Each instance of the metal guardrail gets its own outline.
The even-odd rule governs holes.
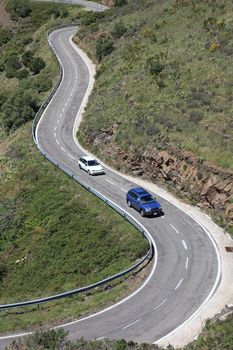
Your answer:
[[[107,283],[113,280],[121,277],[135,270],[144,263],[146,259],[152,259],[154,251],[152,243],[150,237],[149,233],[143,228],[141,224],[137,221],[125,211],[112,201],[90,186],[82,180],[54,158],[50,155],[46,154],[41,148],[36,139],[36,128],[39,121],[43,113],[51,100],[58,89],[62,80],[63,74],[63,69],[57,56],[52,46],[49,41],[49,35],[53,32],[59,29],[71,27],[75,27],[75,24],[69,24],[67,25],[63,25],[51,28],[46,34],[47,40],[49,44],[51,49],[58,60],[60,69],[59,78],[55,86],[52,91],[47,97],[43,104],[42,104],[35,117],[32,124],[32,136],[35,144],[39,150],[48,160],[81,185],[85,188],[90,192],[99,198],[120,214],[140,232],[141,232],[144,238],[147,239],[149,246],[148,250],[145,256],[141,260],[131,267],[112,276],[90,285],[75,289],[69,291],[54,295],[37,299],[30,300],[19,302],[7,304],[0,305],[0,310],[3,310],[11,308],[27,306],[44,303],[55,300],[74,295],[75,294],[88,291]]]

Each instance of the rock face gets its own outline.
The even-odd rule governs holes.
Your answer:
[[[196,203],[199,207],[212,209],[223,221],[225,225],[233,226],[233,172],[221,169],[198,159],[195,155],[190,152],[178,150],[174,144],[169,146],[167,151],[160,151],[156,149],[147,150],[143,153],[134,149],[123,150],[114,143],[114,136],[118,126],[113,124],[110,128],[99,133],[86,134],[86,142],[90,146],[94,152],[98,151],[102,159],[110,163],[116,167],[137,176],[141,176],[159,185],[169,184],[169,188],[171,188],[183,198],[187,198]]]

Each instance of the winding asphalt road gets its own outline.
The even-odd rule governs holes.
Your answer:
[[[67,28],[55,31],[50,36],[50,41],[63,67],[64,76],[61,84],[57,92],[47,108],[37,128],[37,140],[42,150],[89,184],[112,200],[131,214],[146,227],[152,236],[158,251],[156,268],[148,282],[139,292],[119,305],[91,317],[85,318],[70,324],[65,327],[70,333],[70,339],[76,339],[82,336],[88,339],[100,339],[104,337],[112,339],[122,338],[139,342],[154,342],[160,339],[181,325],[187,320],[203,305],[211,298],[217,288],[220,278],[220,265],[217,250],[212,238],[195,220],[175,206],[157,196],[162,205],[165,215],[158,218],[142,218],[139,213],[127,207],[125,197],[126,191],[136,185],[106,168],[105,176],[92,177],[78,168],[78,158],[83,153],[78,147],[73,137],[73,131],[77,113],[84,98],[90,81],[88,67],[76,50],[70,39],[76,32],[78,28]]]

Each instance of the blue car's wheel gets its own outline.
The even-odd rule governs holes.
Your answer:
[[[144,217],[145,215],[144,211],[141,209],[140,212],[141,216]]]
[[[130,207],[132,206],[130,200],[127,200],[127,204],[129,208]]]

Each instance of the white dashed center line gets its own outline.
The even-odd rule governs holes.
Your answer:
[[[186,251],[188,248],[186,244],[185,240],[183,240],[181,241],[183,246]]]
[[[156,310],[161,306],[168,300],[166,299],[164,299],[160,304],[153,309],[154,310]]]
[[[139,322],[141,320],[139,319],[129,324],[122,328],[122,329],[126,329],[131,326]]]
[[[128,190],[124,190],[126,189],[120,187],[121,190],[126,193],[127,191]]]
[[[116,184],[111,181],[107,179],[105,179],[106,181],[115,186],[115,185]]]
[[[74,160],[75,158],[71,155],[68,153],[67,154],[70,158]]]
[[[187,256],[186,260],[185,269],[189,268],[188,267],[189,259]]]
[[[59,142],[56,138],[56,142],[59,146]]]
[[[62,151],[66,153],[66,150],[62,147],[61,146]]]
[[[171,223],[170,225],[177,234],[179,234],[179,232]]]
[[[183,277],[179,282],[175,288],[176,291],[178,288],[179,288],[183,281]]]

